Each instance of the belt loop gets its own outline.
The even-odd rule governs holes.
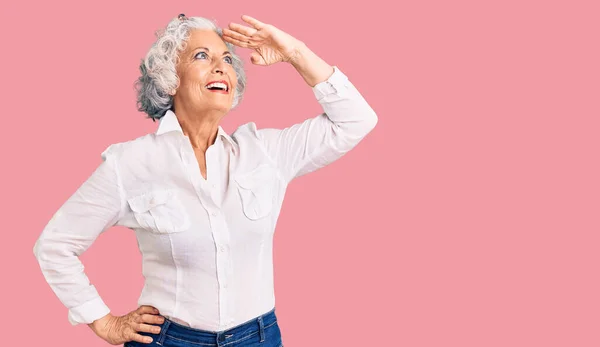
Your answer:
[[[158,339],[156,342],[158,345],[162,345],[164,341],[166,333],[167,330],[170,324],[171,323],[169,319],[165,318],[164,323],[161,328],[160,335],[159,333]]]
[[[265,335],[264,328],[263,317],[262,315],[258,317],[259,328],[260,342],[264,342],[265,340]]]

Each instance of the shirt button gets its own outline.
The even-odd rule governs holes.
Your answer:
[[[221,246],[219,247],[221,252],[225,252],[225,247],[223,246]]]
[[[216,211],[212,211],[210,214],[213,216],[216,216],[217,214],[217,212]]]

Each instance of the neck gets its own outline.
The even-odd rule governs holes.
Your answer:
[[[190,112],[180,108],[174,111],[182,128],[184,135],[188,137],[194,149],[204,152],[214,143],[217,135],[220,121],[224,115],[220,110],[206,110],[199,113],[195,112]]]

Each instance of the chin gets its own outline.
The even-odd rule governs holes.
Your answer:
[[[223,105],[222,107],[218,107],[224,112],[227,112],[231,110],[232,106],[231,103],[230,105]]]

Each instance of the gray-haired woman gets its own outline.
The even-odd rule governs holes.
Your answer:
[[[349,80],[336,66],[330,66],[298,40],[277,28],[248,16],[241,17],[249,26],[232,23],[228,29],[220,29],[212,21],[198,17],[188,18],[182,14],[172,20],[161,33],[140,66],[141,76],[137,82],[139,109],[153,119],[160,119],[157,131],[129,141],[110,145],[102,154],[102,163],[56,213],[35,244],[34,251],[46,280],[68,310],[68,318],[73,325],[87,323],[99,337],[114,345],[137,346],[151,344],[166,346],[283,346],[281,335],[275,314],[272,254],[273,235],[287,185],[294,179],[331,163],[356,146],[377,124],[377,115]],[[235,46],[252,49],[251,63],[264,66],[282,62],[292,65],[313,91],[324,112],[284,129],[258,129],[253,122],[241,125],[230,136],[218,125],[225,115],[240,103],[245,89],[245,75],[240,58],[234,52]],[[143,261],[144,287],[135,310],[123,316],[113,316],[85,274],[79,257],[100,234],[116,224],[135,231]]]

